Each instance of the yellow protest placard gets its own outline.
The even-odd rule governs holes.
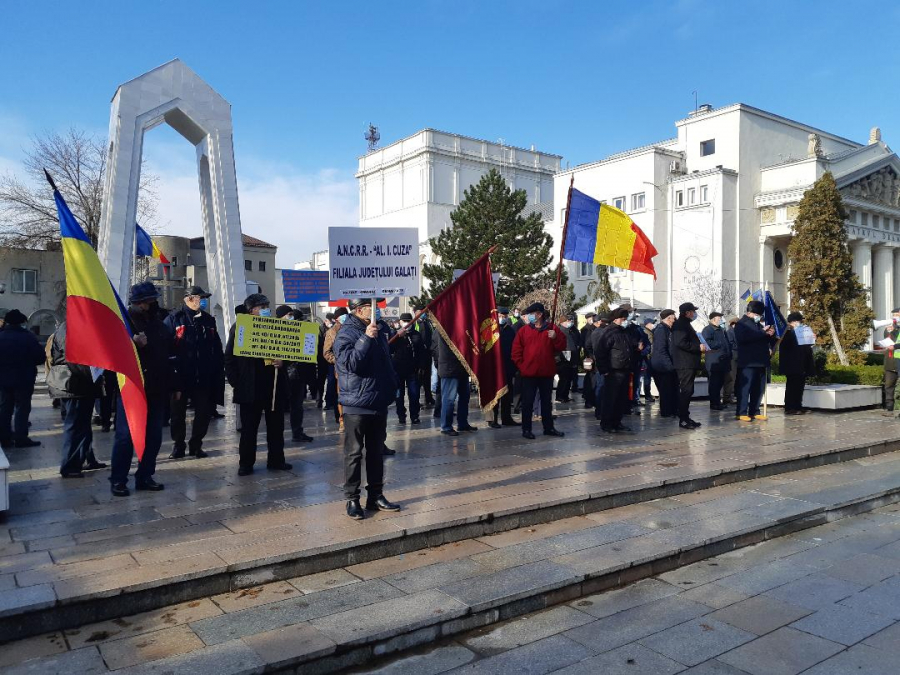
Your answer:
[[[235,356],[313,363],[317,362],[317,354],[319,327],[316,323],[292,321],[271,317],[263,317],[239,313],[236,318],[236,328],[234,350]]]

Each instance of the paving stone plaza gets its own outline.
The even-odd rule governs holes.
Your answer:
[[[237,477],[237,438],[232,414],[214,422],[205,446],[209,459],[161,460],[156,477],[167,490],[112,500],[105,469],[64,481],[57,476],[61,429],[59,414],[40,390],[35,397],[33,436],[44,445],[10,452],[11,510],[0,524],[0,633],[15,640],[0,647],[0,668],[5,673],[169,673],[351,672],[603,673],[895,673],[900,651],[900,512],[900,425],[872,410],[789,418],[774,410],[768,423],[737,425],[729,412],[707,413],[705,401],[694,404],[703,428],[685,433],[650,409],[630,420],[636,434],[598,435],[593,413],[575,404],[559,405],[557,425],[567,436],[526,441],[515,427],[448,437],[425,415],[421,428],[389,424],[388,442],[398,453],[387,461],[387,493],[404,507],[399,514],[380,513],[356,524],[343,513],[340,437],[336,425],[308,402],[309,431],[316,441],[287,449],[293,471]],[[101,462],[109,458],[112,435],[95,432],[95,450]]]

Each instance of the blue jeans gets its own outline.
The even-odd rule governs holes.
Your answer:
[[[400,380],[400,384],[397,391],[396,404],[398,419],[405,420],[407,415],[407,410],[405,404],[405,396],[408,392],[409,402],[409,414],[412,419],[418,419],[420,414],[420,385],[417,375],[414,373],[406,378]]]
[[[34,388],[33,383],[30,387],[6,388],[0,389],[0,441],[4,446],[11,445],[13,441],[25,441],[28,437],[28,420],[32,406],[31,401]]]
[[[62,399],[61,404],[64,412],[63,425],[63,438],[60,469],[61,474],[79,472],[91,451],[92,439],[92,418],[94,399],[90,398],[74,398],[72,399]]]
[[[744,367],[740,371],[737,411],[739,415],[752,417],[760,414],[760,403],[762,399],[766,374],[766,369],[758,367]]]
[[[453,430],[454,403],[458,397],[457,421],[458,426],[464,428],[468,426],[468,408],[470,396],[469,378],[467,377],[441,378],[441,425],[442,431]]]
[[[147,394],[147,421],[144,453],[135,472],[135,483],[140,484],[151,478],[155,473],[156,461],[162,442],[163,423],[168,396],[164,394]],[[112,484],[126,483],[130,472],[134,448],[121,396],[117,400],[116,427],[112,451],[110,480]]]

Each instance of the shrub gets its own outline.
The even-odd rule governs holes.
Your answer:
[[[882,384],[883,370],[880,366],[855,365],[847,366],[829,365],[827,369],[828,378],[831,383],[880,386]]]
[[[861,366],[866,364],[868,353],[860,350],[847,350],[846,353],[847,358],[851,366]],[[840,365],[836,352],[827,352],[827,362],[829,366],[834,365]]]
[[[867,352],[867,356],[866,360],[865,365],[883,367],[885,355],[885,351],[879,351],[875,352]]]

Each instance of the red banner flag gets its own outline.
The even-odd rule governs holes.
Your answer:
[[[499,339],[499,328],[489,254],[487,252],[454,282],[431,302],[428,309],[434,320],[435,327],[459,359],[475,382],[479,392],[481,407],[486,412],[493,408],[507,391]]]

